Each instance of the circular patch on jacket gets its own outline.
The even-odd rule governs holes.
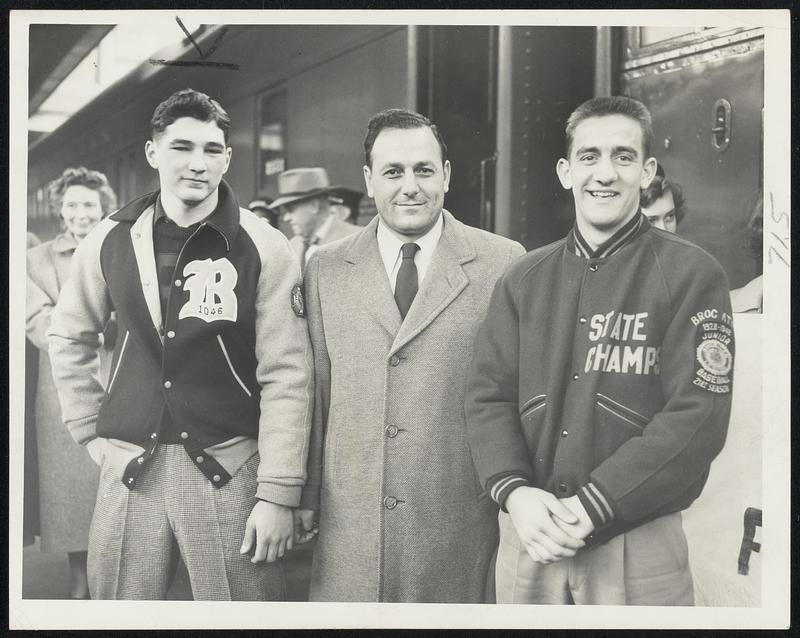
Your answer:
[[[302,284],[298,283],[292,287],[290,298],[290,305],[295,315],[299,317],[306,317],[305,309],[304,296]]]
[[[714,339],[710,339],[700,343],[696,352],[697,359],[701,366],[710,373],[719,376],[726,375],[731,371],[733,358],[729,350],[725,345]]]

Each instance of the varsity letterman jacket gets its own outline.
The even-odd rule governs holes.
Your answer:
[[[509,493],[523,484],[542,488],[562,498],[577,494],[596,527],[588,542],[600,542],[654,518],[684,509],[701,493],[711,462],[724,445],[730,412],[734,342],[728,284],[721,266],[702,249],[672,234],[652,228],[640,214],[592,256],[574,230],[563,240],[529,253],[513,264],[496,285],[488,313],[479,332],[469,377],[466,404],[469,440],[476,468],[490,495],[502,506]]]
[[[101,222],[79,245],[72,263],[71,273],[53,313],[49,335],[52,366],[66,424],[75,440],[84,444],[97,436],[108,438],[124,484],[133,489],[138,475],[156,449],[166,408],[190,458],[217,488],[225,484],[251,455],[260,452],[257,497],[289,506],[296,506],[304,483],[312,397],[311,351],[302,305],[299,268],[286,238],[246,209],[240,209],[228,184],[220,183],[218,207],[188,239],[179,256],[165,314],[162,318],[153,242],[153,215],[158,193],[143,196]],[[118,333],[106,392],[98,377],[99,336],[111,311],[117,311]]]

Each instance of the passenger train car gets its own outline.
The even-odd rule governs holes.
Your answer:
[[[217,43],[212,55],[202,60],[191,41],[157,52],[51,133],[30,144],[28,174],[28,228],[45,240],[58,232],[58,220],[48,206],[46,185],[67,166],[82,165],[105,172],[122,203],[157,187],[157,174],[146,164],[143,149],[154,106],[175,90],[191,86],[220,100],[232,117],[233,162],[226,178],[245,204],[256,197],[276,197],[278,172],[297,166],[326,166],[332,182],[363,191],[363,134],[369,117],[382,108],[400,106],[419,110],[437,123],[449,147],[453,175],[445,205],[460,220],[510,237],[532,249],[562,237],[573,224],[572,196],[558,182],[554,165],[564,152],[564,124],[573,107],[595,95],[628,94],[646,103],[654,118],[654,154],[670,176],[682,185],[689,210],[677,232],[710,252],[725,267],[732,289],[742,286],[761,273],[761,257],[748,250],[749,203],[761,192],[764,30],[744,25],[736,28],[606,27],[582,26],[204,25],[192,36],[201,48]],[[739,336],[734,413],[727,447],[714,466],[704,495],[685,515],[701,604],[758,605],[760,593],[758,554],[741,558],[744,510],[761,508],[759,320],[737,317]],[[362,199],[359,220],[363,225],[375,212],[371,200]]]

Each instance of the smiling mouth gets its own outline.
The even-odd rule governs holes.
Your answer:
[[[612,191],[587,191],[591,196],[596,199],[611,199],[619,195],[619,193]]]

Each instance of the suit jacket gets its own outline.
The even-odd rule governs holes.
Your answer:
[[[488,567],[497,542],[496,507],[482,489],[474,470],[466,438],[464,405],[465,373],[472,355],[474,338],[496,280],[515,257],[525,252],[520,244],[462,224],[445,210],[443,232],[426,275],[404,322],[396,306],[376,239],[377,218],[357,234],[320,250],[310,258],[305,277],[308,319],[314,352],[317,384],[308,478],[301,505],[320,510],[320,532],[312,570],[311,601],[483,602]]]
[[[320,237],[316,244],[318,246],[330,243],[346,237],[359,231],[362,227],[350,223],[342,220],[337,217],[332,215],[331,225],[325,235]],[[299,258],[303,253],[303,237],[300,235],[294,235],[290,240],[291,247]]]

